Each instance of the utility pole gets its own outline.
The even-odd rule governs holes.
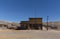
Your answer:
[[[48,17],[50,16],[47,16],[47,31],[48,29]]]
[[[36,14],[37,16],[36,11],[36,7],[34,10],[34,15],[36,19]]]

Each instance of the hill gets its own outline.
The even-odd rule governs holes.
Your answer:
[[[60,30],[60,22],[48,22],[48,28],[51,29]],[[45,22],[43,22],[43,26],[46,27],[47,27],[47,23]]]

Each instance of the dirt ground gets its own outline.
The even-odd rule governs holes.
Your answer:
[[[12,30],[4,29],[0,29],[0,39],[60,39],[60,31],[52,30],[47,30],[49,31],[45,30]]]

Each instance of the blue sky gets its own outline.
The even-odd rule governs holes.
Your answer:
[[[42,17],[43,18],[43,22],[46,22],[46,17],[49,16],[49,21],[60,21],[60,0],[0,0],[0,20],[6,20],[14,22],[18,22],[28,20],[29,17]]]

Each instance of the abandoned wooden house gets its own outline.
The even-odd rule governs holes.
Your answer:
[[[27,29],[36,30],[40,30],[38,29],[42,30],[42,18],[29,18],[29,21],[21,21],[20,25],[22,30],[23,28],[24,30]]]

